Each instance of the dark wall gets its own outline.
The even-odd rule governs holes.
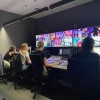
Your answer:
[[[11,42],[12,40],[14,44],[18,46],[19,45],[24,42],[28,43],[30,45],[34,44],[32,43],[33,41],[33,23],[34,23],[33,19],[25,19],[27,20],[23,20],[12,24],[7,26],[5,26],[5,30],[6,30],[11,40]]]
[[[0,27],[2,27],[3,23],[4,23],[13,19],[17,18],[19,15],[11,13],[4,11],[0,10]]]
[[[100,11],[99,13],[100,5],[100,0],[96,0],[89,3],[86,3],[86,4],[75,7],[61,12],[54,14],[38,19],[35,20],[35,34],[47,33],[49,32],[62,31],[67,29],[71,29],[75,28],[74,25],[75,23],[79,29],[79,27],[82,27],[97,25],[100,25]]]
[[[27,42],[29,45],[34,47],[35,42],[34,37],[34,33],[33,35],[34,29],[34,20],[33,18],[29,18],[24,20],[19,21],[15,23],[11,24],[7,26],[3,26],[3,22],[4,23],[11,20],[19,17],[19,15],[3,11],[0,11],[0,30],[1,28],[0,33],[0,49],[1,47],[0,51],[3,55],[7,52],[10,46],[15,45],[16,45],[18,48],[20,44],[24,42]],[[5,28],[2,28],[3,27]]]
[[[34,21],[33,18],[28,18],[30,19],[23,20],[9,25],[4,27],[5,29],[8,34],[8,35],[11,40],[15,45],[19,45],[23,42],[26,42],[30,44],[28,45],[32,45],[33,43],[32,44],[33,40],[33,34],[34,28],[33,30],[34,25]],[[3,23],[4,23],[11,20],[19,17],[21,15],[14,14],[9,12],[1,11],[0,12],[0,27],[4,26],[3,25]]]

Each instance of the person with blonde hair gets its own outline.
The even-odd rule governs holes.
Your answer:
[[[49,64],[47,62],[47,58],[45,52],[43,52],[44,46],[44,42],[42,41],[38,41],[37,45],[38,47],[36,51],[35,50],[34,54],[40,54],[44,65],[44,71],[43,71],[46,76],[47,74],[45,73],[48,73],[46,67],[50,67],[54,66],[58,64],[58,62],[56,62]]]
[[[19,52],[21,60],[23,66],[22,67],[23,70],[27,68],[26,63],[31,64],[31,60],[28,52],[28,44],[26,43],[22,43],[20,47],[20,51]]]

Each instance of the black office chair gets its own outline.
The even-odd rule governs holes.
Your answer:
[[[36,54],[32,54],[34,55],[30,55],[30,56],[32,63],[32,67],[33,71],[32,69],[33,73],[33,78],[34,84],[36,88],[32,90],[34,93],[33,99],[35,99],[37,94],[40,92],[42,91],[40,90],[44,90],[43,89],[46,85],[46,81],[47,77],[43,75],[43,69],[44,71],[43,62],[41,56],[42,55]]]
[[[68,70],[70,73],[72,84],[73,89],[79,97],[83,100],[85,100],[89,98],[98,97],[100,92],[100,83],[99,85],[100,81],[100,74],[99,76],[100,72],[100,70],[99,66],[100,68],[99,60],[97,59],[77,59],[71,58],[70,57],[69,62]]]
[[[14,64],[15,65],[13,70],[14,70],[15,74],[14,78],[15,76],[14,83],[14,87],[16,91],[19,84],[20,83],[24,81],[24,83],[27,83],[27,71],[29,69],[22,70],[22,64],[20,56],[20,54],[17,54]],[[25,84],[27,85],[29,84]]]
[[[0,54],[0,80],[2,80],[6,85],[8,83],[7,78],[7,74],[4,69],[4,62],[2,56],[2,54]]]

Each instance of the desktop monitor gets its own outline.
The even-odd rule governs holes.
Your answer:
[[[81,47],[82,45],[83,40],[87,37],[92,37],[93,33],[94,35],[94,31],[93,27],[86,27],[88,28],[84,28],[76,29],[72,30],[73,38],[73,46]]]
[[[100,56],[100,47],[95,47],[94,46],[93,51],[99,54]]]
[[[59,55],[71,55],[71,49],[69,48],[65,48],[67,49],[59,49]]]
[[[44,47],[51,47],[51,45],[50,34],[44,34],[40,35],[36,35],[36,47],[39,47],[37,45],[38,41],[43,41],[44,43]]]
[[[51,33],[55,35],[53,35],[54,37],[55,38],[51,39],[52,41],[52,47],[68,47],[72,46],[72,30],[68,30],[66,31],[59,32]]]

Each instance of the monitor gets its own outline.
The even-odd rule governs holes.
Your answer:
[[[52,42],[52,47],[68,47],[72,46],[72,30],[66,30],[68,31],[63,31],[59,32],[51,33],[51,36],[53,35],[53,40],[52,37],[51,38]]]
[[[38,41],[43,41],[44,43],[44,47],[51,47],[51,43],[50,34],[44,34],[40,35],[36,35],[36,47],[39,47],[37,45]]]
[[[71,55],[71,49],[69,48],[65,48],[67,49],[59,49],[59,55]]]
[[[62,55],[62,49],[59,49],[59,55]]]
[[[93,33],[94,35],[94,31],[93,27],[89,27],[85,28],[75,29],[72,30],[73,38],[73,46],[81,47],[82,45],[83,40],[87,37],[92,37]]]
[[[94,31],[91,37],[93,38],[95,43],[94,42],[94,46],[100,46],[100,26],[97,26],[93,27],[93,29]]]
[[[93,51],[99,54],[100,56],[100,47],[95,47],[94,46]]]

